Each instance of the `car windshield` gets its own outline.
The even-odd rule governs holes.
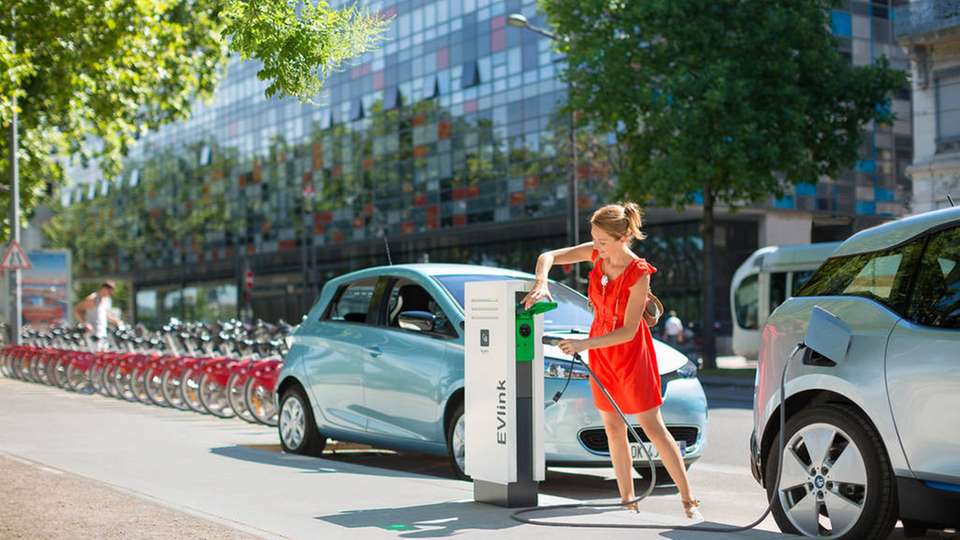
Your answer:
[[[544,314],[544,330],[551,331],[578,328],[589,328],[592,321],[592,313],[587,299],[567,286],[554,282],[550,282],[550,293],[558,304],[558,308]],[[532,280],[509,275],[499,275],[481,274],[479,275],[443,275],[434,277],[455,299],[463,310],[464,304],[464,291],[466,282],[479,281],[519,280],[533,283]]]

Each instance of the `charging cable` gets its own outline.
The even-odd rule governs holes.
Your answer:
[[[785,443],[785,376],[790,363],[799,351],[807,347],[801,342],[795,348],[786,361],[780,379],[780,401],[777,474],[773,490],[765,510],[759,518],[747,525],[741,526],[670,525],[638,524],[619,524],[601,523],[597,524],[549,522],[521,516],[525,514],[550,510],[585,508],[615,508],[634,504],[648,497],[656,485],[656,470],[653,458],[646,445],[641,444],[651,473],[649,484],[641,495],[629,501],[617,503],[577,503],[532,507],[514,512],[510,517],[518,522],[543,526],[595,528],[644,529],[667,529],[727,533],[746,531],[755,528],[770,514],[774,500],[778,496],[781,477],[781,466]],[[614,408],[637,442],[642,441],[638,434],[618,405],[579,354],[575,352],[571,365],[575,362],[585,367],[608,401]],[[556,345],[562,339],[553,337],[544,337],[542,341],[546,344]],[[555,403],[564,391],[560,391],[554,398]]]

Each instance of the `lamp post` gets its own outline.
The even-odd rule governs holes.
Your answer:
[[[12,114],[9,131],[9,143],[8,147],[10,166],[10,181],[11,205],[10,220],[11,240],[16,243],[20,242],[19,176],[17,151],[18,147],[18,131],[17,100],[16,93],[11,94]],[[11,341],[14,345],[21,345],[22,309],[21,270],[17,268],[10,272],[11,276],[11,292],[13,296],[10,307]],[[14,55],[16,52],[16,43],[14,38],[12,46]],[[15,9],[11,14],[11,19],[15,21]]]
[[[569,179],[568,196],[568,222],[567,226],[569,245],[579,245],[579,218],[577,205],[578,195],[577,168],[577,152],[574,113],[571,109],[570,116],[571,171]],[[512,27],[525,29],[544,36],[555,41],[563,40],[553,32],[530,24],[528,20],[523,14],[514,13],[507,16],[507,24]],[[573,288],[579,291],[580,279],[580,272],[579,265],[574,264]],[[572,84],[568,79],[568,101],[572,95]]]

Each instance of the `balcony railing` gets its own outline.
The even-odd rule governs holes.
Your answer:
[[[960,27],[960,0],[918,0],[897,8],[895,12],[894,26],[896,37],[901,38],[946,30],[951,28]]]

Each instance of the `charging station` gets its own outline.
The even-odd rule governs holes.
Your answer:
[[[465,284],[465,471],[473,480],[475,501],[507,507],[536,506],[538,499],[538,482],[545,479],[543,348],[543,313],[556,308],[555,302],[539,302],[526,311],[520,303],[533,285],[523,280],[469,282]]]

